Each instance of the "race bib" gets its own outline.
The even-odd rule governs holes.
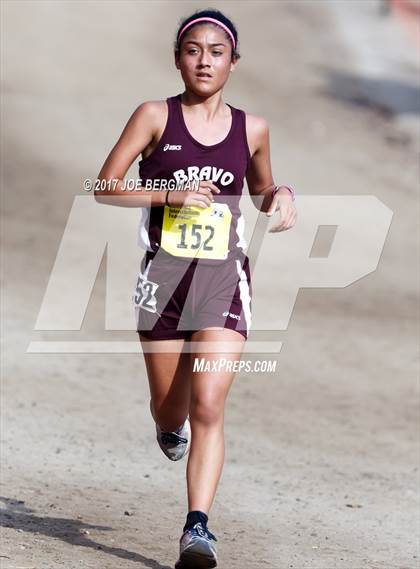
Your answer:
[[[228,255],[229,238],[232,214],[227,204],[219,203],[214,203],[206,209],[201,209],[193,206],[177,207],[165,206],[161,239],[161,247],[166,251],[174,256],[224,260]]]
[[[148,280],[140,273],[138,276],[135,293],[132,297],[133,302],[134,306],[153,313],[157,312],[156,305],[157,307],[157,302],[155,294],[157,289],[159,285],[155,283]]]

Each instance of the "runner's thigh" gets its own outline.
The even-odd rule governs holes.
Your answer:
[[[184,420],[188,413],[190,394],[190,354],[181,352],[184,342],[183,340],[162,340],[156,341],[147,339],[140,335],[148,377],[151,396],[155,410],[166,416],[170,414],[173,418],[180,417],[179,424]]]
[[[204,368],[199,371],[196,361],[196,369],[192,372],[191,383],[191,403],[190,414],[192,421],[196,415],[200,420],[211,423],[223,419],[224,404],[236,373],[234,369],[234,364],[241,359],[241,355],[245,342],[244,337],[237,331],[226,329],[212,329],[208,328],[195,332],[192,336],[191,341],[196,343],[197,349],[192,355],[192,367],[195,359],[204,363]],[[229,345],[229,350],[225,349]],[[210,365],[205,364],[210,361]]]

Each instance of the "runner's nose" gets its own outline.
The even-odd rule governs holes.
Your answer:
[[[204,67],[210,67],[209,60],[209,55],[207,51],[203,50],[201,53],[201,55],[199,57],[199,69],[203,68]]]

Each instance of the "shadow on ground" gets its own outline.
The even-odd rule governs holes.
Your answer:
[[[166,565],[162,565],[155,560],[144,556],[138,553],[119,548],[111,547],[95,542],[82,532],[86,530],[113,531],[112,527],[88,524],[78,519],[59,518],[46,516],[43,517],[35,515],[33,510],[24,505],[23,501],[4,497],[0,497],[0,501],[3,505],[0,511],[0,526],[11,528],[25,532],[41,534],[50,537],[61,540],[75,546],[86,547],[114,556],[143,564],[143,566],[152,569],[172,569],[172,567]]]

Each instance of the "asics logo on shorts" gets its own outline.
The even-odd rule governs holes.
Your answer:
[[[230,311],[227,311],[222,314],[225,317],[229,316],[230,317],[239,321],[241,318],[240,316],[229,312]]]
[[[165,144],[164,148],[163,146],[163,151],[171,150],[175,150],[178,151],[182,149],[182,145],[175,145]]]

